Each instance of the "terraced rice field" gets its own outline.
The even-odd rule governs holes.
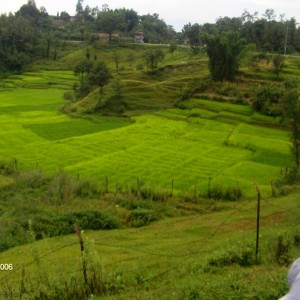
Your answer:
[[[26,74],[3,82],[0,88],[0,160],[17,159],[23,169],[41,168],[47,173],[53,173],[60,169],[100,181],[107,177],[112,190],[117,185],[126,187],[135,184],[137,178],[142,179],[146,185],[157,188],[170,189],[173,180],[175,191],[187,192],[192,190],[205,191],[210,177],[214,184],[220,184],[229,186],[239,184],[245,192],[246,196],[250,197],[254,195],[253,181],[257,182],[266,195],[270,195],[270,182],[280,176],[280,170],[290,163],[288,132],[250,124],[257,121],[261,118],[248,107],[218,103],[196,99],[190,101],[190,109],[186,110],[171,109],[132,118],[99,117],[95,123],[82,119],[73,119],[59,112],[59,108],[64,104],[63,92],[72,85],[74,79],[71,72],[59,72],[55,71]],[[267,121],[264,116],[263,121]]]

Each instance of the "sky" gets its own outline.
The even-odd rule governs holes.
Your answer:
[[[236,1],[232,0],[154,0],[147,1],[139,0],[84,0],[83,6],[89,5],[92,8],[98,6],[101,10],[102,4],[107,4],[111,9],[120,8],[134,9],[140,15],[157,13],[168,25],[172,25],[176,31],[181,31],[184,25],[190,23],[197,23],[202,24],[207,23],[214,23],[217,18],[226,16],[231,17],[240,17],[245,9],[252,13],[256,11],[261,15],[269,8],[274,9],[276,15],[285,14],[285,18],[288,19],[295,17],[297,21],[300,21],[300,9],[299,0],[240,0]],[[35,0],[37,7],[45,7],[47,11],[50,15],[56,15],[58,12],[65,11],[74,16],[77,0]],[[27,3],[27,0],[9,0],[7,1],[1,0],[0,7],[0,13],[16,12],[22,5]]]

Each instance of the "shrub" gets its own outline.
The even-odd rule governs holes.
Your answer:
[[[44,236],[50,237],[60,235],[70,234],[74,232],[73,226],[75,223],[81,228],[85,230],[108,230],[122,227],[121,224],[116,220],[100,212],[94,211],[81,211],[79,212],[73,212],[67,213],[57,217],[49,216],[34,216],[31,221],[32,228],[36,235],[36,239],[40,239]],[[28,225],[27,223],[23,226],[28,229]]]
[[[225,191],[223,195],[223,199],[231,201],[236,201],[241,199],[243,195],[242,191],[239,185],[238,185],[234,187],[228,187]]]
[[[275,116],[277,116],[281,114],[280,103],[283,97],[283,89],[280,87],[276,85],[272,84],[266,84],[257,90],[256,94],[254,98],[253,105],[254,109],[266,115]]]
[[[68,91],[64,93],[64,98],[65,100],[74,101],[75,100],[75,96],[73,92],[69,91]]]
[[[251,266],[257,263],[257,262],[254,251],[254,246],[251,244],[247,244],[247,243],[239,246],[237,245],[235,249],[231,250],[228,251],[216,257],[211,258],[208,262],[209,266],[213,266],[221,268],[226,266],[230,266],[235,264],[238,265],[246,267]]]
[[[290,235],[286,234],[280,234],[278,237],[276,246],[275,257],[277,263],[283,265],[289,265],[291,262],[292,258],[290,252],[291,249],[294,245],[294,241],[292,237]]]
[[[185,87],[181,89],[178,93],[178,101],[184,101],[188,99],[189,99],[190,95],[191,97],[191,92],[189,88],[187,87]]]
[[[144,69],[144,65],[140,63],[141,64],[137,64],[136,67],[136,69],[137,71],[142,70]]]
[[[18,163],[16,159],[12,159],[8,161],[0,161],[0,174],[5,175],[10,175],[16,173],[18,170]]]
[[[209,182],[207,192],[207,196],[208,198],[218,200],[222,198],[223,194],[223,188],[221,184],[214,184],[212,187],[211,183],[211,179],[209,179]]]
[[[142,199],[149,199],[155,201],[162,201],[162,202],[166,201],[170,194],[169,192],[162,190],[157,190],[152,188],[146,187],[141,187],[139,192]]]
[[[78,212],[74,212],[65,214],[59,217],[57,221],[65,226],[64,230],[70,230],[66,233],[73,233],[73,224],[77,224],[80,228],[84,229],[99,230],[108,230],[122,227],[121,226],[120,223],[116,220],[103,213],[96,211],[82,211]]]
[[[17,183],[33,188],[36,188],[42,186],[46,181],[47,180],[41,171],[36,169],[36,170],[31,171],[27,172],[23,172],[18,175],[16,179]]]
[[[291,167],[287,167],[283,170],[281,170],[281,174],[285,183],[288,184],[292,185],[296,183],[299,179],[299,169],[295,166],[289,166]]]
[[[64,203],[68,202],[76,197],[90,197],[94,196],[99,195],[101,191],[96,184],[92,182],[87,180],[83,180],[79,178],[77,179],[72,178],[71,176],[64,172],[60,172],[55,175],[52,179],[49,185],[48,189],[46,193],[46,197],[54,204],[60,205]]]
[[[298,88],[299,84],[299,80],[295,78],[288,78],[286,79],[285,79],[283,83],[285,88],[288,90],[292,90],[293,89]]]
[[[152,210],[138,208],[138,209],[133,210],[129,215],[128,217],[128,221],[130,222],[133,227],[139,227],[150,224],[152,222],[157,220],[158,218],[155,212]]]
[[[119,203],[119,205],[123,207],[131,210],[138,209],[151,209],[152,207],[152,203],[148,201],[142,200],[135,200],[137,199],[130,200],[124,199],[126,200],[121,200]]]

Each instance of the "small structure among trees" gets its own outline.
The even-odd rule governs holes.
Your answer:
[[[135,43],[144,43],[144,33],[142,32],[135,32],[135,37],[134,39]]]
[[[111,35],[108,33],[101,33],[100,32],[99,37],[100,42],[110,42],[112,40],[119,40],[120,38],[120,34],[118,33],[112,33]]]

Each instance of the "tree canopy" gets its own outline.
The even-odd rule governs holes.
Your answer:
[[[215,81],[221,81],[226,80],[231,81],[235,79],[235,76],[239,68],[239,65],[242,54],[245,49],[246,43],[245,39],[240,38],[239,33],[234,31],[230,31],[226,32],[210,34],[205,33],[201,36],[203,41],[206,45],[206,48],[209,59],[209,67],[212,79]]]

